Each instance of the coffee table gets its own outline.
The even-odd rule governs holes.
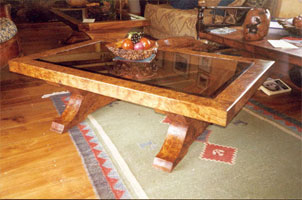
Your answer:
[[[120,14],[114,18],[106,17],[103,19],[97,19],[93,22],[84,22],[83,20],[92,18],[88,16],[88,13],[87,8],[51,8],[50,11],[57,16],[58,19],[66,24],[72,28],[73,32],[71,36],[68,39],[72,41],[82,40],[86,37],[78,33],[83,33],[89,35],[90,39],[107,38],[122,38],[128,33],[130,29],[137,27],[141,27],[150,25],[150,21],[143,17],[136,15],[123,11],[122,18],[120,18]],[[66,43],[72,43],[71,41]]]
[[[234,27],[237,31],[227,34],[217,34],[209,32],[200,32],[199,35],[200,38],[206,39],[238,49],[243,50],[262,57],[271,59],[276,61],[280,61],[292,64],[298,66],[302,67],[302,46],[297,49],[287,49],[275,48],[266,40],[278,40],[284,37],[289,35],[287,31],[279,29],[270,28],[267,36],[263,40],[257,41],[245,41],[243,38],[243,27]]]
[[[201,52],[186,48],[172,48],[168,46],[159,48],[156,57],[150,63],[113,60],[115,56],[104,46],[108,43],[104,40],[90,40],[36,54],[14,59],[9,62],[10,71],[47,81],[52,84],[58,84],[68,87],[71,93],[71,97],[65,110],[61,116],[52,123],[51,128],[55,132],[63,133],[86,118],[88,114],[116,100],[121,100],[152,108],[159,112],[166,114],[170,122],[166,138],[160,151],[155,158],[152,166],[170,172],[185,155],[190,146],[210,123],[226,126],[245,104],[267,77],[274,62],[265,60],[228,56]]]

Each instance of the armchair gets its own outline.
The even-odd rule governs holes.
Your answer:
[[[245,16],[250,7],[244,7],[242,6],[245,0],[235,0],[228,6],[213,6],[213,0],[208,1],[204,0],[198,0],[198,5],[193,9],[177,9],[170,5],[168,0],[147,0],[146,4],[145,13],[145,17],[151,21],[151,25],[144,28],[144,32],[150,35],[155,38],[160,39],[168,37],[187,36],[198,38],[198,32],[203,31],[210,27],[217,27],[239,25],[243,23]],[[219,2],[218,0],[215,2]]]

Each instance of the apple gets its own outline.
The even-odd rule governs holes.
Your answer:
[[[143,50],[144,48],[144,47],[143,43],[139,42],[134,45],[134,50]]]

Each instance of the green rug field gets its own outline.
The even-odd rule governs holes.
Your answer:
[[[302,199],[302,148],[301,141],[279,128],[243,110],[238,114],[226,128],[211,125],[200,140],[193,143],[187,155],[176,167],[172,173],[162,172],[152,167],[152,163],[155,156],[159,151],[166,135],[168,124],[161,123],[165,116],[154,112],[152,109],[124,102],[118,101],[95,112],[88,117],[88,121],[111,158],[128,189],[134,198],[167,198],[171,199],[196,198],[201,199],[206,198],[215,199],[219,198],[246,199],[261,199],[265,198],[274,199]],[[221,162],[203,158],[207,144],[233,149],[232,162]]]

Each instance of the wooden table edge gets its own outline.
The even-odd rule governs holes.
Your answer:
[[[85,72],[85,75],[79,76],[76,74],[81,70],[72,69],[61,67],[61,70],[46,69],[43,62],[28,60],[24,60],[20,62],[13,60],[10,61],[9,66],[11,72],[19,73],[28,76],[56,83],[102,95],[134,103],[148,107],[154,108],[175,114],[175,110],[179,110],[176,105],[180,105],[184,106],[184,110],[176,113],[182,115],[189,117],[207,121],[225,126],[226,118],[227,114],[224,107],[215,102],[214,100],[174,91],[172,97],[168,89],[153,87],[155,86],[144,85],[142,88],[141,84],[102,75]],[[211,113],[219,113],[220,116],[214,119],[210,120],[206,117],[202,117],[198,112],[207,109],[209,109]],[[198,110],[195,114],[187,112],[185,108],[192,106]],[[138,90],[142,97],[137,98],[137,91],[129,97],[129,93],[133,92],[133,90]],[[48,69],[52,67],[56,68],[58,66],[48,63],[47,64]],[[164,101],[169,105],[167,109],[160,101]],[[153,90],[156,89],[158,94],[149,92],[146,90]],[[71,82],[66,81],[61,76],[68,77]],[[150,102],[144,101],[150,97],[154,99]],[[163,95],[159,93],[169,92],[169,95]],[[192,100],[198,101],[196,100],[203,101],[197,104]],[[124,97],[117,93],[126,93]],[[36,70],[40,73],[32,73],[33,70]],[[119,82],[119,85],[115,85],[114,82]],[[58,77],[55,81],[52,77]],[[208,102],[204,104],[203,100]],[[88,82],[89,78],[90,80],[88,85]]]
[[[277,50],[279,49],[268,48],[270,49],[264,47],[258,46],[247,41],[248,42],[239,41],[235,39],[229,38],[225,38],[224,35],[215,34],[213,33],[208,32],[206,33],[199,33],[199,37],[203,39],[205,39],[219,43],[221,43],[228,46],[253,53],[259,54],[260,53],[264,55],[262,56],[266,56],[274,60],[280,60],[285,62],[289,62],[298,66],[302,66],[302,57],[300,57],[296,55],[290,53],[285,55],[283,52]],[[280,54],[284,55],[285,56],[279,56]]]

